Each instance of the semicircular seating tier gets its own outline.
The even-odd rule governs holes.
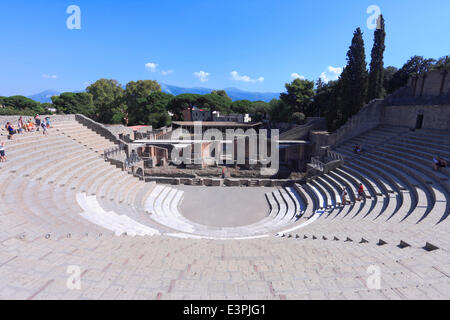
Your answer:
[[[186,218],[180,208],[187,194],[177,187],[146,183],[106,162],[101,153],[115,144],[75,121],[54,122],[49,137],[38,133],[24,133],[9,141],[3,129],[1,140],[5,142],[8,161],[0,164],[0,173],[4,187],[1,192],[0,233],[0,276],[8,286],[0,288],[0,297],[30,298],[93,297],[113,297],[114,293],[107,288],[101,291],[66,292],[64,288],[68,265],[79,265],[87,270],[99,270],[109,275],[118,270],[123,271],[123,265],[145,261],[151,270],[141,270],[143,282],[127,283],[126,288],[133,288],[133,297],[150,298],[251,298],[256,299],[313,297],[320,292],[327,292],[327,297],[355,298],[392,297],[409,298],[425,296],[448,297],[448,274],[449,256],[450,168],[432,169],[431,162],[435,154],[450,160],[450,132],[431,130],[410,131],[401,127],[379,127],[334,148],[345,157],[345,165],[302,185],[294,184],[290,187],[266,189],[261,199],[267,208],[264,219],[246,226],[219,228],[196,223]],[[195,287],[185,292],[176,285],[179,278],[187,286],[191,273],[201,268],[202,278],[216,284],[226,281],[234,285],[247,279],[234,280],[236,267],[251,280],[255,276],[264,288],[259,292],[245,292],[237,287],[229,293],[214,294],[208,289]],[[368,264],[387,265],[385,274],[395,269],[405,275],[406,281],[375,293],[355,278],[367,271]],[[306,291],[301,294],[295,281],[314,278],[313,273],[327,272],[331,280],[327,284],[308,282]],[[29,276],[29,265],[47,272],[36,278]],[[166,287],[163,274],[156,283],[151,278],[161,270],[165,270],[170,284]],[[368,196],[357,202],[357,188],[362,183]],[[342,206],[341,195],[343,186],[348,191],[348,204]],[[353,148],[358,143],[366,150],[360,155],[354,155]],[[116,297],[124,297],[124,292],[116,293]],[[212,275],[205,274],[211,266]]]

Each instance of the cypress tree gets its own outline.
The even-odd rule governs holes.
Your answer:
[[[347,65],[341,75],[340,81],[342,81],[342,93],[341,97],[342,105],[342,123],[355,114],[361,109],[366,102],[368,85],[368,77],[367,66],[365,58],[365,54],[364,41],[362,35],[361,29],[357,28],[354,34],[351,45],[347,54]]]
[[[374,45],[372,49],[371,58],[369,80],[368,90],[367,101],[370,101],[374,99],[383,98],[385,94],[383,85],[384,77],[384,68],[383,57],[385,49],[385,39],[386,35],[385,30],[385,23],[384,19],[382,15],[380,15],[377,24],[377,28],[374,34]]]

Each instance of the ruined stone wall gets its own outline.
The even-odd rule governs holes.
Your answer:
[[[348,140],[353,138],[380,125],[382,117],[383,103],[383,99],[377,99],[364,106],[357,114],[352,117],[340,128],[334,133],[328,133],[323,131],[315,132],[314,131],[310,133],[310,141],[314,143],[313,154],[318,156],[320,153],[320,148],[323,146],[330,146],[343,143]]]
[[[408,87],[412,88],[412,93],[414,97],[429,96],[439,96],[446,95],[450,90],[450,75],[448,71],[447,72],[438,70],[435,70],[419,76],[415,77],[411,77],[408,82]]]
[[[408,105],[406,106],[388,106],[384,107],[382,115],[381,124],[385,125],[404,126],[411,128],[415,128],[418,115],[423,115],[424,118],[423,123],[423,128],[427,129],[450,130],[450,105],[418,105],[414,106]]]

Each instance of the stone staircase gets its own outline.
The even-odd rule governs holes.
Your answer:
[[[303,230],[319,237],[332,238],[338,235],[340,239],[365,239],[372,243],[387,242],[398,246],[401,242],[418,247],[435,247],[448,251],[450,247],[448,216],[450,212],[450,190],[448,179],[450,172],[448,167],[437,172],[431,169],[431,158],[437,154],[449,159],[450,133],[427,130],[411,132],[402,128],[382,127],[373,130],[338,147],[335,151],[345,156],[346,164],[342,167],[322,176],[301,187],[312,198],[313,210],[324,210],[323,214],[313,223]],[[365,186],[366,198],[362,201],[355,201],[359,182]],[[350,205],[342,206],[340,195],[344,186],[349,194]],[[356,156],[353,152],[354,145],[363,143],[366,151]],[[302,238],[301,233],[290,236]],[[435,142],[429,145],[425,142]]]

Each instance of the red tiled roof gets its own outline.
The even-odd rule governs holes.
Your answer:
[[[139,125],[137,126],[132,126],[128,128],[131,128],[133,130],[138,130],[143,128],[150,127],[146,125]]]

